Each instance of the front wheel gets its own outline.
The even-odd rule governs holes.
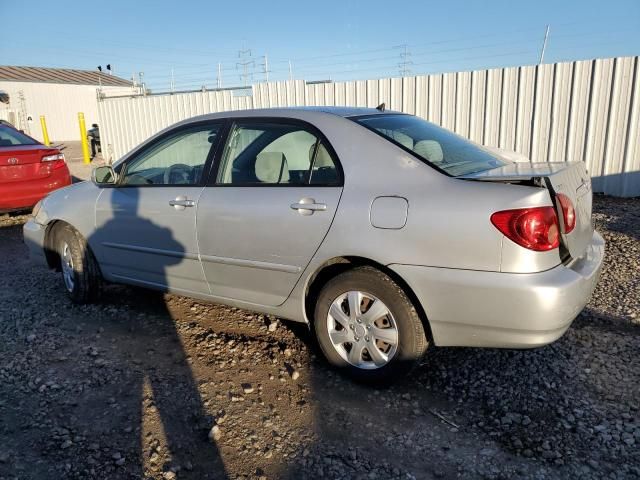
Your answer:
[[[71,300],[75,303],[84,304],[94,302],[99,296],[101,285],[101,277],[98,265],[84,238],[69,225],[65,225],[56,232],[56,236],[60,261],[60,268],[64,285]]]
[[[417,365],[426,351],[428,344],[423,324],[415,308],[403,290],[388,275],[371,267],[358,267],[337,276],[328,282],[320,292],[316,305],[314,326],[320,347],[330,363],[356,379],[366,381],[387,381],[409,371]]]

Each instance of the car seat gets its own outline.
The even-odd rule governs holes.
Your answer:
[[[258,181],[264,183],[270,183],[274,184],[281,183],[288,183],[290,178],[288,166],[286,158],[283,152],[262,152],[257,155],[255,165],[255,174]]]

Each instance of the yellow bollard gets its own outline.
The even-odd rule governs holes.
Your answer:
[[[79,111],[78,116],[82,146],[83,158],[83,163],[88,164],[90,163],[90,158],[89,147],[87,137],[84,114]]]
[[[42,130],[44,143],[46,146],[50,146],[50,141],[46,124],[45,116],[41,114],[40,119]]]

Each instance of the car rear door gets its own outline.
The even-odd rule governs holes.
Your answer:
[[[208,294],[209,290],[199,261],[196,233],[196,209],[218,140],[221,124],[207,122],[180,128],[157,139],[127,160],[119,169],[117,185],[103,189],[96,204],[96,229],[89,241],[105,274],[117,281],[140,284],[158,288],[166,288],[187,294],[191,293]]]
[[[285,301],[329,230],[339,203],[343,182],[341,170],[335,154],[324,136],[312,126],[298,122],[269,119],[247,119],[235,122],[231,127],[225,147],[221,152],[215,177],[202,193],[197,210],[198,240],[201,261],[210,290],[214,296],[256,304],[275,306]]]

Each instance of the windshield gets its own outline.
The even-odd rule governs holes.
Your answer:
[[[27,145],[34,145],[39,144],[35,140],[28,136],[10,127],[0,125],[0,147],[4,146]]]
[[[460,136],[412,115],[396,114],[398,115],[377,115],[369,117],[356,118],[355,121],[397,144],[411,151],[418,156],[452,176],[460,176],[500,167],[508,163],[494,156],[480,146]]]

